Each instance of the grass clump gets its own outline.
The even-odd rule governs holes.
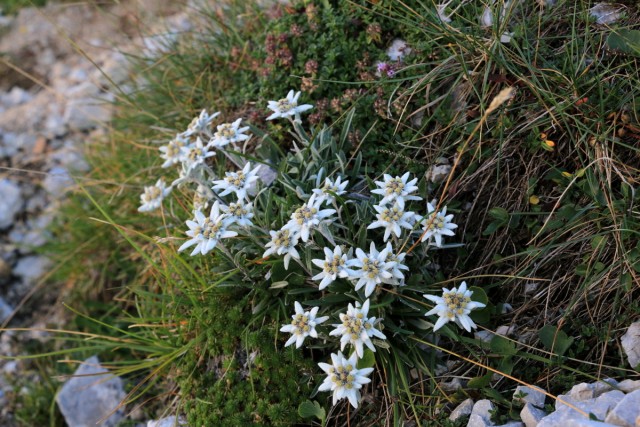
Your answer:
[[[137,346],[122,343],[118,371],[135,377],[146,371],[181,397],[174,406],[194,425],[217,423],[291,424],[302,419],[297,410],[305,400],[324,423],[346,423],[443,421],[446,410],[465,397],[488,397],[498,404],[501,422],[519,417],[509,393],[518,382],[536,385],[556,395],[575,382],[634,376],[612,339],[637,318],[638,230],[637,200],[638,77],[636,56],[617,54],[606,46],[607,32],[626,29],[624,19],[611,28],[595,25],[583,3],[558,2],[554,7],[498,2],[493,7],[493,23],[477,24],[485,6],[470,2],[451,3],[441,17],[429,2],[308,2],[259,11],[242,2],[202,14],[212,19],[204,31],[170,45],[160,58],[138,58],[145,85],[122,98],[110,140],[88,152],[95,165],[90,179],[81,181],[84,191],[67,206],[60,233],[70,239],[56,247],[69,261],[59,277],[72,277],[79,294],[106,302],[80,329],[99,328],[101,334],[135,339]],[[406,253],[405,283],[384,283],[370,291],[354,287],[357,281],[342,276],[320,291],[314,277],[325,246],[367,251],[372,240],[379,251],[387,245],[384,230],[367,228],[376,217],[380,197],[373,192],[384,174],[401,175],[407,170],[418,179],[417,200],[406,200],[406,209],[427,217],[427,201],[455,216],[455,237],[445,237],[444,249],[418,242],[429,224],[416,221],[389,241],[395,254]],[[193,212],[196,184],[238,169],[247,161],[275,172],[275,182],[252,195],[255,228],[236,237],[220,239],[219,246],[205,256],[186,257],[176,253]],[[366,303],[384,337],[371,340],[376,352],[365,351],[356,369],[374,369],[356,412],[343,401],[333,407],[317,390],[325,377],[316,364],[328,362],[339,346],[328,325],[340,322],[348,303]],[[157,148],[173,139],[201,109],[216,109],[215,125],[242,117],[255,137],[245,144],[222,150],[195,172],[164,172]],[[279,254],[264,255],[271,231],[278,231],[327,178],[349,180],[348,190],[322,209],[332,209],[337,220],[318,226],[287,266]],[[433,333],[438,316],[424,316],[434,307],[422,294],[435,296],[465,281],[472,288],[474,301],[484,304],[468,316],[487,333],[509,325],[507,334],[482,340],[449,323]],[[305,338],[305,350],[282,349],[288,336],[277,331],[290,321],[295,301],[332,319],[318,326],[319,339]],[[267,101],[281,99],[292,87],[304,90],[299,102],[315,104],[301,123],[265,122]],[[181,177],[159,213],[140,216],[138,194],[163,174],[167,183]],[[385,50],[398,37],[406,42],[399,61],[386,58]],[[491,103],[507,85],[513,94],[492,107]],[[145,383],[129,397],[141,397],[150,391]],[[450,385],[448,375],[464,379],[458,388]]]

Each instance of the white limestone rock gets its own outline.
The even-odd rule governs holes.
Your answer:
[[[618,384],[618,388],[622,391],[626,393],[630,393],[632,392],[640,389],[640,380],[634,380],[626,379],[628,380],[624,380]]]
[[[605,422],[624,427],[636,427],[636,419],[640,414],[640,390],[637,390],[624,396],[608,415],[605,417]]]
[[[48,269],[51,263],[48,259],[42,256],[34,255],[21,258],[18,262],[13,271],[14,275],[21,277],[24,283],[29,286],[35,283]]]
[[[537,408],[530,403],[526,403],[520,413],[521,418],[524,423],[526,427],[536,427],[545,416],[547,415],[545,411]]]
[[[559,395],[556,404],[556,413],[565,413],[576,419],[586,419],[588,418],[568,405],[571,405],[586,413],[591,413],[596,416],[599,420],[603,420],[611,409],[615,407],[624,396],[622,392],[617,390],[613,390],[605,393],[594,399],[578,400],[574,399],[569,395]]]
[[[631,367],[635,369],[640,363],[640,322],[636,322],[631,324],[624,335],[622,336],[621,341],[622,346]]]
[[[186,420],[182,417],[171,416],[167,417],[157,420],[151,420],[147,422],[147,427],[188,427]]]
[[[21,211],[23,203],[20,187],[15,183],[7,179],[2,179],[0,182],[0,229],[5,229],[11,226],[13,223],[15,215]]]
[[[469,398],[459,404],[452,412],[449,417],[450,421],[455,421],[463,417],[467,416],[471,414],[473,409],[474,403],[473,399]]]
[[[123,384],[120,378],[109,375],[107,370],[101,366],[97,357],[93,356],[85,361],[76,371],[73,376],[65,383],[55,399],[69,427],[87,427],[91,426],[104,427],[115,427],[124,417],[124,410],[120,409],[108,416],[119,405],[126,395],[123,389]],[[104,421],[98,424],[97,422],[106,417]]]
[[[473,407],[471,413],[468,425],[468,427],[476,427],[493,426],[494,424],[491,420],[491,411],[495,410],[495,407],[492,402],[486,399],[483,399],[476,402]]]
[[[542,390],[536,387],[518,386],[515,391],[513,396],[514,401],[530,404],[540,408],[544,407],[546,396]],[[526,395],[523,397],[515,397],[520,395]]]

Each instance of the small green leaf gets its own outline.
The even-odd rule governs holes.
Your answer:
[[[546,325],[538,331],[542,343],[548,350],[556,353],[561,356],[565,353],[572,344],[574,340],[573,338],[568,336],[565,332],[551,325]]]
[[[370,350],[369,349],[365,349],[364,354],[362,358],[358,360],[357,364],[357,368],[359,369],[370,368],[374,366],[375,364],[375,357],[374,353]]]
[[[473,287],[469,287],[469,290],[473,292],[472,296],[471,297],[472,301],[479,302],[484,304],[487,305],[489,301],[488,297],[483,289],[475,286],[471,286]]]
[[[504,224],[508,222],[510,218],[509,212],[506,209],[498,207],[493,207],[495,208],[490,209],[488,213],[490,217]]]
[[[517,349],[515,345],[512,341],[500,336],[496,335],[491,339],[490,345],[491,351],[500,355],[507,356],[515,355],[517,353]]]
[[[312,402],[308,400],[301,403],[298,408],[298,413],[301,418],[310,418],[315,417],[320,420],[324,421],[326,417],[326,413],[325,409],[321,407],[317,401]]]
[[[487,387],[490,383],[492,377],[492,373],[488,373],[483,376],[477,377],[475,377],[469,380],[467,385],[470,389],[471,388],[479,389]]]
[[[610,33],[606,40],[607,47],[614,50],[620,51],[620,52],[635,56],[640,56],[640,31],[636,30],[621,29],[614,32]]]

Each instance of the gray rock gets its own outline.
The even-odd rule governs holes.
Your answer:
[[[436,165],[432,166],[427,170],[426,175],[427,180],[435,184],[441,183],[447,178],[452,168],[450,165],[446,164],[447,165]]]
[[[541,420],[547,415],[545,411],[537,408],[530,403],[526,403],[520,413],[521,418],[524,423],[526,427],[536,427]]]
[[[15,183],[7,179],[0,180],[0,229],[5,229],[11,226],[16,214],[21,211],[23,203],[20,187]]]
[[[581,400],[593,399],[599,396],[603,393],[615,389],[611,386],[617,386],[617,381],[610,379],[604,379],[595,383],[587,384],[589,383],[581,383],[573,386],[569,393],[569,395],[572,399],[580,401]]]
[[[619,5],[610,4],[603,2],[595,5],[590,9],[590,15],[596,19],[596,23],[602,25],[609,25],[614,23],[621,18],[624,12],[624,8]]]
[[[0,298],[0,323],[4,322],[13,312],[14,309],[1,297]]]
[[[472,408],[471,415],[469,421],[468,427],[472,427],[494,426],[493,422],[491,420],[491,415],[490,411],[496,410],[492,402],[486,399],[483,399],[476,402]]]
[[[494,336],[495,336],[492,332],[483,330],[474,333],[474,337],[479,340],[485,342],[490,343]]]
[[[525,427],[524,423],[523,423],[519,421],[511,421],[511,422],[497,426],[495,427]]]
[[[25,103],[31,100],[33,95],[27,91],[15,85],[9,92],[0,96],[0,102],[6,106],[11,107]]]
[[[462,417],[470,415],[472,411],[474,404],[473,399],[469,398],[459,404],[451,413],[449,417],[450,421],[455,421]]]
[[[489,422],[484,418],[482,416],[475,414],[471,414],[468,422],[467,427],[486,427],[495,425],[493,423],[489,421]]]
[[[42,183],[43,188],[54,198],[59,198],[74,185],[74,182],[66,168],[58,167],[52,167],[49,171]]]
[[[92,98],[80,98],[70,100],[67,104],[64,115],[64,120],[68,127],[72,130],[82,131],[92,129],[99,125],[110,121],[112,113],[112,108],[108,101],[110,100],[99,100]]]
[[[608,415],[606,415],[605,422],[624,427],[635,427],[635,422],[637,417],[640,416],[640,389],[624,396]]]
[[[496,333],[497,335],[508,336],[514,336],[517,330],[517,326],[515,325],[502,325],[504,326],[500,326],[496,329]]]
[[[542,419],[536,427],[616,427],[614,425],[597,421],[592,421],[585,418],[575,418],[562,412],[561,413],[555,412],[554,413]]]
[[[635,369],[640,363],[640,322],[636,322],[631,324],[624,335],[622,336],[621,341],[622,346],[631,367]]]
[[[147,427],[188,427],[186,420],[182,416],[178,417],[174,416],[164,418],[157,420],[152,420],[147,422]]]
[[[630,393],[639,389],[640,389],[640,380],[632,380],[626,379],[628,380],[624,380],[617,385],[620,389],[620,390],[626,393]]]
[[[518,386],[514,393],[514,400],[520,402],[524,403],[528,403],[540,408],[544,407],[546,396],[542,390],[536,387]],[[523,397],[515,397],[519,395],[526,395]]]
[[[17,276],[21,277],[25,284],[32,285],[46,272],[50,265],[50,261],[46,257],[35,255],[20,258],[14,269],[13,273]]]
[[[93,356],[80,365],[74,374],[63,386],[56,398],[59,407],[69,427],[115,427],[125,415],[123,409],[116,410],[111,416],[108,415],[117,408],[120,403],[126,396],[121,379],[109,375],[107,370],[101,366],[97,357]],[[102,423],[97,421],[109,416]]]
[[[595,399],[577,400],[573,399],[570,395],[559,395],[556,404],[556,413],[565,413],[574,418],[580,418],[587,419],[584,415],[572,408],[571,405],[586,413],[593,413],[598,419],[603,420],[611,409],[617,405],[620,400],[625,396],[623,392],[616,390],[615,390],[604,393]]]

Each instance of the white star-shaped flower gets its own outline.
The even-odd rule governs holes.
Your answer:
[[[335,201],[335,196],[340,196],[346,193],[345,189],[349,182],[348,180],[341,182],[341,178],[339,177],[333,182],[328,178],[325,179],[324,187],[311,190],[316,197],[316,202],[320,205],[323,203],[329,204],[333,204]]]
[[[229,223],[227,215],[220,212],[220,206],[217,200],[213,205],[209,216],[205,216],[200,210],[195,210],[195,219],[185,221],[189,229],[186,233],[191,239],[182,244],[178,250],[180,252],[194,245],[196,246],[190,255],[193,256],[199,253],[203,255],[214,249],[220,240],[226,238],[234,237],[238,235],[236,232],[226,230]]]
[[[386,262],[395,264],[391,269],[392,279],[391,284],[401,286],[403,286],[405,277],[402,270],[409,270],[409,267],[403,264],[406,253],[397,254],[394,252],[390,242],[388,242],[386,247],[387,253]]]
[[[309,104],[298,105],[298,99],[301,92],[294,93],[294,90],[290,90],[286,97],[277,101],[268,101],[268,108],[274,112],[266,119],[269,120],[280,118],[285,118],[293,116],[298,122],[300,119],[300,113],[313,108],[313,106]]]
[[[446,215],[447,207],[445,206],[440,212],[436,213],[435,208],[431,203],[427,203],[428,213],[429,213],[422,222],[424,235],[422,237],[422,243],[428,240],[431,244],[431,239],[435,240],[435,246],[440,247],[442,246],[442,236],[454,236],[454,231],[458,226],[451,222],[453,215]]]
[[[188,139],[178,134],[175,139],[171,141],[166,145],[159,148],[162,153],[160,157],[166,161],[162,164],[162,168],[166,168],[181,162],[185,160],[186,152],[182,149],[189,145]]]
[[[392,206],[381,206],[375,205],[374,209],[378,212],[376,216],[377,220],[370,224],[366,229],[373,229],[381,227],[385,227],[385,231],[383,241],[387,242],[392,232],[396,237],[400,238],[401,232],[401,228],[412,229],[414,224],[421,218],[413,212],[404,212],[403,208],[401,208],[397,202]]]
[[[291,230],[284,228],[276,232],[277,231],[270,230],[271,241],[266,244],[267,250],[263,253],[263,258],[265,258],[272,254],[284,255],[284,264],[285,270],[288,270],[289,262],[291,258],[300,259],[300,256],[295,247],[298,243],[299,235]]]
[[[434,332],[447,323],[451,321],[455,322],[459,326],[469,332],[477,327],[473,321],[468,315],[473,309],[485,307],[485,304],[470,300],[473,292],[467,289],[466,282],[462,281],[459,290],[455,287],[450,290],[443,288],[443,297],[424,294],[423,297],[437,304],[434,308],[425,314],[427,316],[436,315],[440,316],[434,326]]]
[[[353,307],[350,303],[346,314],[342,313],[339,316],[342,323],[332,325],[337,328],[329,333],[333,336],[341,336],[341,350],[344,350],[346,344],[350,344],[354,347],[359,358],[364,357],[364,349],[363,344],[367,346],[371,351],[376,352],[375,348],[371,340],[372,336],[382,339],[386,339],[386,336],[375,327],[376,319],[375,317],[368,318],[369,300],[367,299],[361,307],[357,301]]]
[[[318,226],[321,221],[330,221],[329,217],[335,213],[336,209],[320,209],[320,204],[316,201],[315,194],[310,197],[307,203],[304,204],[293,213],[289,222],[284,226],[287,228],[299,234],[302,241],[307,242],[310,236],[311,230]]]
[[[295,313],[292,317],[292,322],[281,327],[280,331],[293,334],[285,344],[286,347],[296,342],[296,348],[300,348],[306,337],[310,336],[314,338],[318,337],[315,327],[324,322],[329,318],[328,316],[316,317],[319,307],[314,307],[309,311],[304,311],[300,303],[296,301],[294,304],[295,308]]]
[[[158,209],[161,205],[163,199],[172,191],[172,187],[167,188],[165,183],[162,178],[157,181],[155,185],[149,186],[144,186],[144,193],[140,197],[142,205],[138,209],[139,212],[147,212],[152,211]]]
[[[206,132],[210,127],[211,121],[221,113],[217,112],[209,115],[205,109],[203,109],[200,114],[200,115],[193,118],[186,131],[181,134],[186,137],[196,134]]]
[[[245,203],[243,200],[239,200],[235,203],[230,203],[229,206],[222,206],[222,210],[227,214],[229,218],[232,222],[241,226],[242,227],[248,227],[253,225],[250,219],[254,217],[253,210],[253,205],[250,203]]]
[[[353,259],[353,266],[361,268],[355,271],[354,277],[358,278],[355,288],[356,291],[365,286],[365,297],[369,297],[373,292],[378,284],[383,283],[393,283],[393,278],[392,270],[394,266],[394,262],[387,262],[388,249],[386,248],[379,253],[375,247],[375,243],[371,242],[369,255],[357,247],[356,252],[357,259]]]
[[[258,179],[257,171],[260,169],[260,164],[253,169],[251,169],[251,164],[249,161],[241,171],[233,172],[225,172],[225,179],[213,181],[215,185],[211,188],[214,190],[224,190],[218,195],[222,197],[234,192],[239,200],[248,199],[247,192],[253,189],[253,185]]]
[[[421,197],[410,195],[419,188],[415,185],[417,182],[417,177],[410,181],[407,181],[410,175],[409,171],[400,177],[384,174],[384,181],[375,181],[379,188],[372,190],[371,193],[382,195],[383,197],[379,204],[384,205],[390,203],[396,202],[401,209],[404,209],[405,201],[417,200],[421,200]]]
[[[249,135],[244,134],[249,128],[249,126],[240,128],[241,117],[232,123],[225,123],[217,126],[217,131],[211,140],[208,145],[221,148],[229,144],[233,144],[250,139]]]
[[[340,352],[337,354],[331,354],[332,364],[320,363],[318,365],[327,375],[324,381],[319,387],[319,391],[333,391],[333,406],[342,398],[347,398],[353,407],[357,408],[361,396],[360,391],[363,385],[372,381],[367,377],[374,369],[370,368],[357,369],[357,354],[355,353],[348,359]]]
[[[336,246],[333,251],[326,247],[324,249],[325,259],[313,259],[312,263],[323,269],[320,273],[312,277],[312,280],[321,280],[318,290],[322,290],[338,278],[345,278],[353,276],[355,273],[348,267],[352,264],[345,253],[344,255],[340,246]]]
[[[207,147],[205,147],[200,137],[197,137],[195,143],[182,147],[183,153],[183,169],[185,174],[187,174],[193,170],[198,166],[204,164],[206,159],[215,155],[215,151],[209,151]]]

